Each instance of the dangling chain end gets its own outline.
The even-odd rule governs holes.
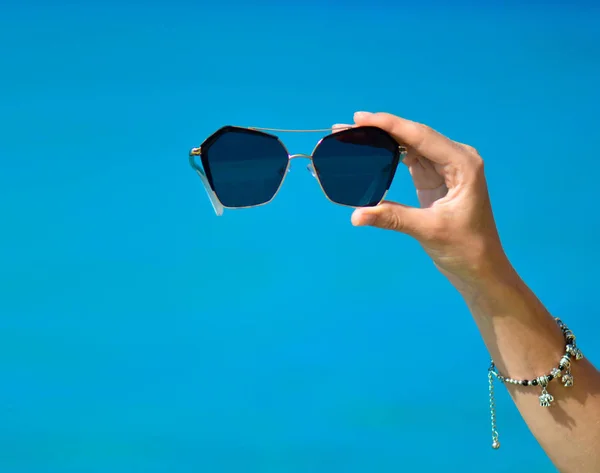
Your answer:
[[[490,418],[491,422],[492,443],[491,445],[494,450],[500,449],[500,443],[498,439],[498,435],[496,421],[496,406],[495,401],[494,382],[494,378],[497,374],[494,362],[492,360],[488,369],[489,397]]]

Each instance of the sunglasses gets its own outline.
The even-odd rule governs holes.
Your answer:
[[[408,152],[391,135],[377,127],[349,127],[333,133],[333,129],[306,130],[288,130],[265,128],[225,126],[216,131],[199,146],[190,150],[189,161],[192,168],[198,173],[217,215],[222,215],[224,210],[256,207],[270,203],[280,190],[293,158],[308,158],[311,162],[307,168],[318,182],[325,196],[333,203],[354,208],[375,206],[385,198],[394,177],[398,165]],[[266,132],[331,132],[317,143],[311,155],[291,154],[277,136]]]

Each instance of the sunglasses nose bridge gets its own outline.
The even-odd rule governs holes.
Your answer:
[[[303,154],[293,154],[288,156],[291,161],[293,159],[300,158],[311,159],[312,161],[312,157],[311,155]]]
[[[292,159],[301,158],[309,159],[310,161],[311,162],[307,165],[307,169],[314,178],[317,178],[316,172],[312,161],[312,157],[311,155],[303,154],[292,154],[294,155],[289,155],[290,162]]]

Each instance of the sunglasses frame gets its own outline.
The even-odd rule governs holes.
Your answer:
[[[266,205],[272,202],[276,197],[280,191],[287,175],[290,169],[291,161],[297,158],[304,158],[310,160],[308,168],[313,176],[317,181],[322,192],[331,203],[344,207],[357,208],[357,207],[332,201],[325,191],[313,164],[313,156],[315,152],[324,139],[336,133],[360,127],[351,126],[343,127],[315,129],[285,129],[253,127],[228,126],[221,127],[204,140],[200,146],[192,148],[189,152],[189,162],[191,167],[195,170],[199,177],[207,194],[217,216],[222,216],[225,209],[245,209],[258,207]],[[210,183],[202,164],[197,163],[195,157],[202,158],[202,148],[206,143],[210,139],[221,130],[228,128],[232,130],[246,130],[257,131],[276,139],[288,155],[288,161],[282,178],[277,189],[272,198],[263,203],[248,206],[236,207],[232,207],[224,206],[219,199]],[[278,133],[316,133],[331,132],[318,141],[310,155],[304,154],[290,154],[288,149],[278,136],[267,132]],[[399,155],[398,164],[402,162],[408,152],[405,146],[398,144],[398,151]],[[397,168],[393,170],[388,186],[378,204],[384,200],[388,192]]]

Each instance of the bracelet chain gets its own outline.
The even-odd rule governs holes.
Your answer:
[[[496,422],[496,406],[494,386],[494,377],[503,383],[524,386],[540,386],[542,390],[538,400],[541,407],[550,407],[554,401],[554,396],[548,392],[547,387],[550,382],[555,379],[560,379],[564,387],[572,387],[574,384],[574,380],[571,370],[571,362],[583,359],[583,354],[576,344],[576,338],[572,331],[559,319],[555,318],[556,322],[560,328],[563,334],[565,342],[565,352],[558,364],[548,373],[531,380],[519,380],[507,377],[499,373],[492,359],[488,370],[489,400],[492,440],[492,449],[498,449],[500,445]]]

